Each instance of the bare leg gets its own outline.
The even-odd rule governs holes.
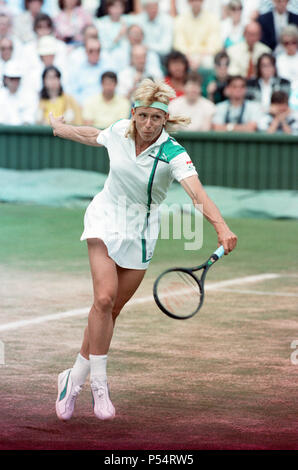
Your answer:
[[[127,269],[116,266],[116,270],[118,279],[118,287],[116,299],[113,304],[112,311],[112,322],[114,327],[116,319],[123,307],[133,295],[136,291],[144,277],[146,270],[141,270]],[[80,352],[82,356],[88,359],[91,352],[89,333],[90,323],[88,320],[88,325],[85,329],[84,336]],[[109,337],[110,335],[109,345],[112,335],[109,329]],[[101,352],[100,354],[106,354],[106,352]],[[105,340],[105,344],[107,343]]]
[[[105,245],[100,239],[88,239],[88,247],[89,259],[93,283],[94,301],[88,317],[88,332],[87,336],[89,341],[89,353],[95,355],[103,355],[107,354],[110,344],[113,332],[113,326],[112,311],[117,296],[118,284],[118,279],[116,265],[114,261],[109,256]],[[83,349],[84,356],[86,357],[86,345]]]

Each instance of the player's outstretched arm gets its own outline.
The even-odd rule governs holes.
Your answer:
[[[214,203],[209,197],[205,191],[197,175],[193,175],[180,181],[180,183],[192,200],[195,208],[201,211],[206,219],[212,224],[217,233],[218,239],[218,246],[223,245],[226,255],[236,247],[237,241],[237,237],[229,228],[216,205]]]
[[[85,126],[76,126],[65,124],[63,116],[55,118],[51,112],[49,115],[49,119],[51,127],[52,127],[54,136],[57,136],[61,138],[70,140],[81,143],[86,145],[95,146],[102,146],[97,143],[97,138],[100,132],[100,130],[93,127]]]

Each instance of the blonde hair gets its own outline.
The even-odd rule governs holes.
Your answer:
[[[138,86],[134,95],[134,101],[141,101],[144,105],[150,106],[153,102],[157,101],[162,103],[168,105],[171,99],[176,97],[176,94],[173,88],[162,81],[157,81],[146,78]],[[169,132],[173,131],[182,126],[187,126],[191,122],[190,118],[183,116],[169,116],[165,125],[165,130]],[[126,137],[130,137],[134,140],[136,131],[134,122],[131,118],[130,124],[126,132]]]

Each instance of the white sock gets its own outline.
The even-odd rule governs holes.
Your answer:
[[[90,362],[89,360],[85,358],[79,353],[77,357],[71,372],[71,377],[74,384],[82,386],[85,382],[90,371]]]
[[[107,355],[94,355],[90,354],[89,356],[90,364],[90,380],[91,382],[97,379],[100,381],[106,381],[107,379],[107,374],[106,370],[107,366]]]

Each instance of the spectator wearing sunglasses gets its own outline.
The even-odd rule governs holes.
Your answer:
[[[278,75],[290,81],[293,88],[295,86],[298,80],[298,53],[297,49],[298,39],[298,28],[294,25],[288,25],[283,31],[281,35],[281,43],[285,51],[277,56],[277,69]]]

